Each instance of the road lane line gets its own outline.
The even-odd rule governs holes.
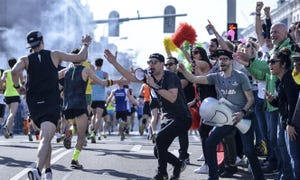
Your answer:
[[[56,150],[51,154],[53,155],[58,153],[63,150],[65,150],[65,151],[57,155],[57,156],[53,158],[52,157],[51,164],[53,164],[63,157],[64,156],[70,152],[72,152],[72,149],[66,150],[64,149],[66,148],[61,148]],[[20,179],[27,174],[30,169],[35,166],[36,163],[33,163],[29,166],[31,167],[26,168],[14,176],[15,177],[10,178],[10,180],[18,180]]]
[[[134,145],[130,151],[135,152],[137,152],[141,150],[142,146],[143,145]]]

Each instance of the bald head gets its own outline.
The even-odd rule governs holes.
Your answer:
[[[286,25],[282,23],[277,23],[273,25],[272,24],[271,31],[271,37],[273,44],[279,45],[281,43],[288,37],[288,29]]]

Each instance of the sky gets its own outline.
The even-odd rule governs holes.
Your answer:
[[[82,3],[87,3],[93,13],[94,20],[99,20],[108,19],[109,13],[114,10],[119,12],[121,18],[137,18],[139,13],[140,17],[155,16],[163,15],[165,6],[172,5],[176,10],[176,14],[187,14],[187,16],[180,17],[176,17],[176,24],[175,29],[182,22],[187,23],[194,27],[197,33],[197,42],[207,42],[215,36],[209,36],[205,28],[208,23],[208,19],[214,25],[217,31],[221,33],[226,30],[227,24],[227,0],[145,0],[82,0]],[[110,37],[108,42],[115,43],[118,47],[118,51],[133,51],[137,52],[136,58],[135,60],[139,67],[147,67],[146,62],[150,54],[157,52],[166,55],[163,44],[164,37],[173,35],[171,33],[163,34],[163,18],[158,19],[151,19],[127,21],[120,24],[120,37]],[[254,23],[254,16],[250,16],[250,13],[255,11],[256,0],[236,0],[236,22],[238,23],[238,27],[244,28]],[[108,36],[108,24],[99,24],[95,32],[94,40],[99,42],[100,36]],[[271,10],[276,7],[278,0],[263,1],[265,6],[270,6]]]

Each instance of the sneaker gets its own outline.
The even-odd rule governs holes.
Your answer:
[[[26,136],[28,134],[30,127],[30,123],[28,119],[24,119],[23,124],[23,132]]]
[[[28,139],[29,141],[33,141],[33,139],[31,134],[28,134]]]
[[[209,172],[209,168],[207,164],[204,164],[198,168],[194,170],[194,173],[201,174],[208,174]]]
[[[156,134],[155,133],[151,135],[151,139],[153,144],[157,143],[156,142]]]
[[[178,180],[180,176],[180,173],[184,171],[186,169],[186,165],[184,161],[180,161],[179,165],[178,166],[174,166],[173,173],[173,174],[170,179],[171,180]]]
[[[78,161],[72,160],[71,163],[71,168],[76,169],[83,169],[83,166],[81,164],[80,165]]]
[[[41,178],[41,176],[39,174],[37,169],[35,169],[37,168],[33,169],[29,171],[28,170],[27,176],[28,174],[28,179],[31,180],[40,180]]]
[[[59,143],[65,139],[65,135],[61,135],[61,136],[56,138],[56,142]]]
[[[71,130],[67,129],[65,133],[65,137],[63,143],[63,144],[66,149],[70,149],[71,148],[71,144],[72,132]]]
[[[125,133],[123,132],[121,132],[121,141],[124,141],[125,137]]]
[[[53,179],[52,176],[52,172],[46,172],[45,175],[45,180],[52,180]]]
[[[205,161],[205,158],[203,153],[197,160],[198,161]]]
[[[232,178],[235,173],[237,173],[238,170],[236,166],[229,166],[224,168],[224,172],[220,174],[220,177],[228,178]]]
[[[241,158],[237,156],[235,164],[236,166],[240,166],[247,167],[247,160],[248,162],[247,157],[244,156]]]
[[[10,136],[10,134],[6,126],[4,126],[3,129],[4,136],[7,140]]]
[[[168,175],[167,174],[163,174],[160,173],[156,174],[153,178],[153,180],[168,180]]]
[[[190,158],[188,157],[184,159],[183,160],[186,165],[190,164]]]

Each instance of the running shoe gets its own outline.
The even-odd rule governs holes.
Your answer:
[[[205,158],[203,153],[197,160],[198,161],[205,161]]]
[[[81,164],[80,165],[78,161],[72,160],[71,163],[71,168],[76,169],[83,169],[83,166]]]
[[[155,144],[156,140],[156,134],[155,133],[151,135],[151,139],[153,144]]]
[[[92,143],[96,143],[96,135],[94,131],[92,131],[90,136],[91,142]]]
[[[46,172],[45,175],[45,180],[52,180],[53,179],[52,174],[52,172]]]
[[[28,139],[29,141],[33,141],[33,139],[31,133],[28,134]]]
[[[209,172],[209,166],[206,164],[204,164],[198,168],[194,170],[194,173],[199,174],[208,174]]]
[[[30,123],[28,119],[24,119],[23,124],[23,132],[26,136],[28,134],[30,127]]]
[[[10,136],[10,134],[6,126],[4,126],[3,129],[3,133],[5,138],[8,139]]]
[[[125,135],[124,131],[122,132],[121,133],[121,141],[124,141],[125,137]]]
[[[174,166],[173,173],[173,174],[170,179],[171,180],[178,180],[180,176],[180,173],[184,171],[186,169],[186,165],[184,161],[180,161],[180,163],[176,166]]]
[[[168,180],[168,175],[167,174],[163,174],[160,173],[156,174],[153,178],[153,180]]]
[[[28,179],[31,180],[41,180],[41,176],[39,174],[37,169],[35,168],[33,169],[29,171],[28,170],[27,176],[28,174]]]
[[[71,148],[71,144],[72,132],[70,129],[67,129],[65,133],[65,136],[63,144],[66,149],[70,149]]]

